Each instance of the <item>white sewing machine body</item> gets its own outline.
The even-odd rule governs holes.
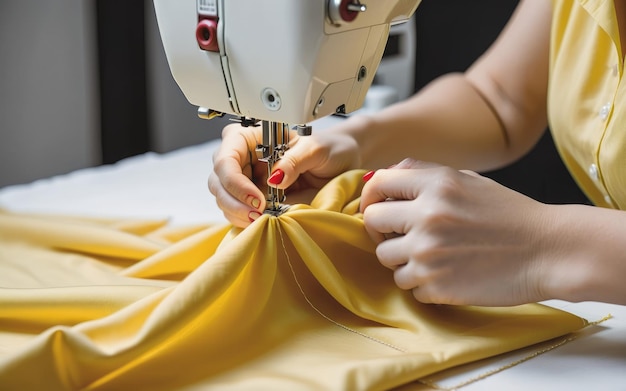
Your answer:
[[[303,124],[338,111],[348,113],[361,107],[383,55],[391,25],[407,21],[422,0],[369,1],[366,5],[355,1],[332,0],[153,0],[163,43],[173,76],[190,103],[219,112],[267,121],[295,124]],[[364,6],[360,11],[349,11],[348,7]]]

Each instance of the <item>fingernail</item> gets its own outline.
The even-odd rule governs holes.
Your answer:
[[[253,222],[260,217],[261,217],[261,213],[260,213],[256,211],[250,211],[248,215],[250,222]]]
[[[247,199],[249,203],[253,208],[258,209],[261,203],[261,201],[257,198],[251,195],[248,195]]]
[[[365,174],[364,174],[362,178],[364,182],[366,182],[370,180],[373,176],[375,173],[375,171],[370,171]]]
[[[268,182],[274,185],[276,185],[280,184],[283,180],[284,176],[284,172],[282,170],[278,169],[268,178]]]

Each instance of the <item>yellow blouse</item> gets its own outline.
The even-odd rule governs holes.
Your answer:
[[[590,199],[598,206],[626,209],[626,176],[622,170],[626,149],[626,86],[622,81],[624,63],[613,0],[554,0],[550,61],[550,80],[548,94],[548,109],[550,125],[558,150],[574,178]]]

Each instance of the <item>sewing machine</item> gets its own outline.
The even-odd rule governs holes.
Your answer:
[[[189,102],[199,107],[198,113],[201,118],[209,119],[226,114],[236,115],[243,126],[262,126],[263,139],[256,149],[257,159],[268,163],[268,176],[274,165],[289,147],[290,126],[301,135],[311,135],[310,122],[329,115],[351,113],[362,106],[384,52],[391,26],[406,22],[422,0],[365,1],[353,0],[279,0],[263,1],[241,0],[153,0],[162,40],[173,76]],[[277,215],[286,210],[284,191],[269,186],[266,213]]]

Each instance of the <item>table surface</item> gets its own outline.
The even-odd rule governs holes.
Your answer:
[[[185,148],[165,154],[149,153],[123,160],[114,165],[94,167],[24,185],[11,186],[0,189],[0,207],[17,212],[35,212],[110,217],[169,218],[171,224],[180,225],[226,221],[207,187],[207,179],[212,167],[211,156],[221,141],[215,140],[204,144]],[[594,321],[612,315],[599,325],[589,327],[575,334],[573,340],[526,361],[523,359],[557,342],[539,345],[454,369],[432,378],[441,388],[453,388],[467,380],[520,360],[524,362],[464,387],[463,390],[547,390],[566,389],[570,391],[595,389],[614,390],[626,390],[626,306],[622,306],[591,302],[575,303],[552,300],[544,303]]]

